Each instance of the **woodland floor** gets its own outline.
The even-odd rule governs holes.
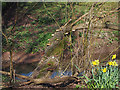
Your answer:
[[[26,72],[28,68],[32,71],[33,70],[36,68],[37,64],[41,59],[41,58],[44,54],[44,51],[42,51],[32,54],[34,53],[26,53],[23,51],[19,51],[17,52],[13,52],[13,62],[15,69],[18,69],[18,72]],[[99,58],[101,60],[106,57],[115,49],[119,46],[118,43],[118,41],[112,41],[112,43],[106,43],[105,39],[106,39],[106,38],[101,38],[102,37],[96,39],[95,43],[99,43],[99,47],[95,47],[97,48],[94,50],[93,60],[95,60]],[[46,89],[50,88],[50,89],[52,88],[76,88],[76,84],[77,86],[78,84],[82,86],[83,85],[85,85],[84,89],[86,86],[86,85],[83,80],[82,78],[81,81],[75,81],[64,86],[65,85],[61,86],[56,86],[55,84],[55,87],[54,86],[46,85],[37,85],[31,84],[23,86],[18,87],[20,86],[15,85],[14,88],[16,90],[18,90],[20,88],[20,90],[24,88],[28,89],[33,88],[48,88]],[[7,67],[8,69],[10,64],[9,56],[10,58],[10,54],[9,52],[6,52],[2,53],[2,66],[3,70],[6,70]],[[23,21],[24,23],[20,23],[20,25],[24,25],[27,22],[31,22],[31,21],[24,19],[24,21]],[[108,20],[115,21],[117,20],[117,17],[116,17],[111,20],[111,16],[109,19],[108,17]],[[110,32],[113,30],[109,29],[103,29],[103,31],[105,31],[106,33],[106,31]],[[47,27],[52,27],[54,26],[55,29],[57,27],[53,24],[52,24]],[[119,54],[118,51],[118,50],[112,53],[113,54],[117,54],[117,55]],[[35,34],[39,33],[38,31],[34,31]],[[30,63],[31,65],[32,63],[34,64],[30,66],[32,67],[28,67]],[[32,29],[28,30],[33,33]],[[5,83],[5,85],[9,85],[9,83]],[[48,31],[51,32],[52,32],[52,28],[51,30]],[[24,65],[25,63],[25,66],[22,66],[20,65]],[[12,17],[11,22],[13,19]],[[8,22],[6,22],[4,23],[8,23]],[[44,28],[44,27],[45,26],[41,27]],[[110,38],[106,36],[108,38],[107,39]],[[13,12],[12,14],[14,14]],[[22,81],[21,83],[23,83]],[[80,88],[82,88],[81,86]],[[10,24],[10,21],[9,23]],[[103,44],[104,43],[106,44]],[[119,57],[118,58],[119,60]]]

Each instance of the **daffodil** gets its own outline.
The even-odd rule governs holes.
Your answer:
[[[114,63],[111,61],[107,63],[110,65],[112,65]]]
[[[118,65],[115,61],[111,61],[109,62],[108,63],[108,64],[114,66],[118,66]]]
[[[94,60],[96,61],[92,61],[92,64],[95,65],[99,65],[99,60]]]
[[[118,66],[118,65],[114,60],[112,63],[113,66]]]
[[[96,62],[94,61],[91,62],[93,63],[91,64],[96,65]]]
[[[99,65],[99,60],[95,60],[96,64]]]
[[[106,72],[108,70],[105,68],[101,70],[104,72]]]
[[[115,53],[112,57],[112,61],[114,59],[116,59],[116,55]]]

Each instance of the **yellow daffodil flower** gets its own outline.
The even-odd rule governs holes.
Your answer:
[[[93,63],[91,64],[96,65],[96,62],[94,61],[91,62]]]
[[[113,66],[118,66],[118,65],[114,60],[112,63]]]
[[[112,65],[114,63],[111,61],[107,63],[110,65]]]
[[[109,62],[108,63],[108,64],[114,66],[118,66],[118,65],[115,61],[111,61]]]
[[[99,60],[94,60],[96,61],[92,61],[92,64],[95,65],[99,65]]]
[[[114,59],[116,59],[116,55],[115,53],[112,57],[112,61]]]
[[[99,60],[95,60],[96,64],[99,65]]]
[[[105,68],[101,70],[104,72],[106,72],[108,70]]]

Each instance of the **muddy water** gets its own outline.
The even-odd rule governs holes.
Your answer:
[[[32,72],[36,67],[38,63],[39,62],[35,62],[33,63],[25,64],[23,63],[15,65],[14,64],[14,68],[17,74],[23,75],[26,76],[31,76],[32,74]],[[67,76],[71,76],[72,74],[72,72],[70,71],[64,71],[66,72],[61,71],[57,72],[59,71],[54,71],[52,75],[51,74],[50,78],[54,78],[56,76],[64,76],[62,75]],[[4,71],[8,71],[9,73],[9,67],[5,68],[3,68]],[[18,79],[20,80],[21,80],[23,79]],[[19,78],[15,78],[17,79]]]
[[[16,73],[19,74],[25,73],[26,74],[33,71],[36,67],[38,63],[39,62],[34,62],[32,63],[24,63],[14,64],[14,66],[13,67]],[[2,69],[9,72],[9,67],[5,68],[4,67],[3,65]]]
[[[33,54],[31,53],[27,54],[24,52],[16,52],[18,53],[14,52],[13,53],[13,68],[15,69],[16,73],[20,74],[23,73],[28,73],[33,71],[36,67],[41,58],[41,56],[44,54],[42,52]],[[10,68],[9,64],[10,66],[10,53],[9,52],[5,52],[3,53],[2,54],[2,69],[6,71],[9,71],[9,66]]]

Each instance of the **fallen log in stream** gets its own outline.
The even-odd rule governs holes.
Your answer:
[[[48,78],[40,78],[36,79],[25,76],[17,74],[14,75],[17,77],[23,79],[29,80],[35,84],[44,84],[48,83],[49,84],[53,84],[60,83],[73,80],[76,80],[77,78],[73,76],[67,76],[52,78],[54,79]],[[6,75],[10,75],[10,72],[0,71],[0,73]]]

